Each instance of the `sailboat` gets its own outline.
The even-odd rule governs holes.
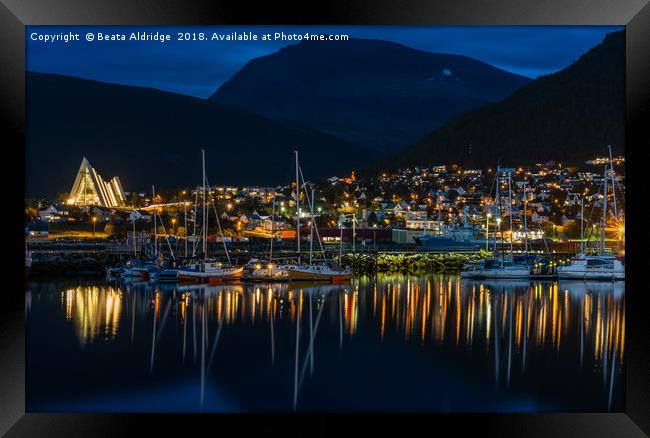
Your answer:
[[[513,255],[513,237],[511,231],[510,236],[510,252],[506,255],[501,248],[501,257],[493,257],[477,263],[469,264],[465,265],[461,271],[460,276],[464,278],[497,279],[529,279],[531,274],[531,267],[528,263],[517,260]],[[496,200],[498,208],[497,225],[500,230],[501,207],[500,190],[500,173],[507,173],[508,181],[510,229],[512,230],[512,196],[511,171],[498,167],[495,178],[496,190]],[[496,252],[496,236],[495,238],[495,254]]]
[[[599,253],[595,255],[586,255],[583,236],[581,236],[581,251],[573,257],[568,265],[557,267],[558,279],[605,280],[613,281],[625,279],[625,269],[624,258],[619,254],[615,254],[607,252],[605,246],[605,234],[607,207],[608,185],[608,178],[611,178],[612,186],[612,190],[614,193],[614,208],[616,211],[615,181],[616,181],[610,147],[610,157],[609,166],[605,166],[603,185],[603,211],[601,223],[601,232]]]
[[[283,265],[279,266],[281,269],[286,270],[289,277],[293,280],[342,282],[352,279],[352,271],[348,268],[343,269],[334,260],[326,260],[314,261],[312,256],[313,250],[313,238],[314,230],[316,230],[316,237],[321,247],[321,252],[324,253],[315,223],[314,208],[313,189],[311,199],[306,190],[306,184],[303,175],[302,180],[309,206],[311,219],[310,225],[311,229],[311,235],[309,255],[309,265],[300,264],[300,193],[301,189],[300,181],[302,174],[299,164],[298,155],[298,151],[294,151],[295,155],[296,181],[296,230],[297,240],[298,264]]]
[[[207,236],[208,224],[207,193],[208,195],[205,167],[205,151],[202,150],[203,190],[203,260],[197,260],[191,263],[183,269],[178,270],[178,277],[180,281],[199,282],[207,282],[211,284],[219,284],[225,281],[235,281],[241,279],[243,272],[243,267],[236,267],[229,264],[227,265],[207,258]],[[229,257],[226,245],[222,234],[222,239],[228,260]],[[217,213],[217,221],[219,220]]]

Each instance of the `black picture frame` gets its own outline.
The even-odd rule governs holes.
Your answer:
[[[248,429],[253,427],[290,433],[331,432],[340,433],[339,417],[324,419],[309,415],[248,421],[241,416],[209,415],[25,414],[24,328],[23,223],[21,194],[16,182],[25,177],[25,25],[84,24],[177,25],[200,24],[303,24],[528,25],[626,25],[626,203],[629,212],[626,225],[628,231],[626,297],[626,412],[618,414],[437,414],[412,416],[356,417],[366,434],[375,429],[394,433],[422,427],[454,434],[480,433],[484,436],[650,436],[650,345],[648,339],[649,318],[645,315],[647,292],[641,283],[644,216],[642,212],[644,183],[643,147],[648,147],[650,120],[650,6],[646,0],[597,0],[586,2],[579,0],[412,1],[378,0],[287,3],[279,4],[268,2],[253,5],[241,2],[162,0],[124,0],[112,1],[86,0],[4,0],[0,5],[0,142],[4,162],[3,177],[5,187],[8,254],[4,267],[12,283],[1,292],[3,315],[0,322],[0,434],[15,437],[39,436],[113,436],[134,430],[137,422],[151,435],[177,427],[188,433],[200,426],[225,433],[225,425]]]

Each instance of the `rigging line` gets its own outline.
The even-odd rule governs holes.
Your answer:
[[[171,255],[174,260],[175,258],[174,253],[170,243],[167,234],[162,217],[155,212],[155,207],[154,209],[154,216],[156,216],[157,215],[160,219],[161,225],[163,229],[163,233],[164,233],[166,237],[165,238],[167,243],[170,250]]]
[[[588,220],[586,224],[589,230],[588,238],[586,243],[585,244],[585,248],[587,248],[589,242],[591,242],[591,238],[593,234],[592,218],[594,213],[597,202],[593,202],[592,205]],[[601,193],[600,192],[603,187],[604,183],[604,178],[599,185],[597,192],[597,193]]]
[[[222,241],[226,255],[228,262],[228,264],[232,266],[231,261],[227,247],[222,230],[220,223],[219,216],[216,207],[216,202],[215,202],[211,205],[213,205],[213,209],[216,217],[219,231]],[[210,185],[206,175],[206,182],[209,188]]]
[[[310,213],[313,226],[316,232],[316,234],[323,257],[325,260],[325,254],[321,239],[319,234],[318,227],[316,226],[314,214],[313,209],[312,201],[307,191],[307,183],[304,178],[301,167],[299,165],[299,174],[303,181],[303,186],[310,209]],[[313,189],[313,184],[310,183],[310,187],[311,185]]]
[[[193,257],[197,256],[196,255],[196,251],[198,247],[199,243],[201,239],[195,237],[198,237],[194,235],[195,239],[193,243],[192,256]],[[200,233],[203,234],[203,226],[201,226]]]

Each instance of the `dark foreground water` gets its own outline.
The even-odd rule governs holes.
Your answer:
[[[546,282],[510,281],[494,282],[466,281],[454,276],[383,276],[376,279],[361,279],[345,286],[294,284],[189,287],[110,283],[100,280],[32,281],[27,296],[27,410],[31,412],[56,411],[88,412],[235,411],[430,411],[449,412],[624,411],[624,372],[625,296],[623,283]]]

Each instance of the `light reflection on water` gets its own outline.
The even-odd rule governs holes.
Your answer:
[[[622,411],[625,343],[624,284],[616,283],[497,281],[472,281],[453,276],[406,277],[385,276],[378,279],[362,278],[349,285],[280,284],[254,285],[191,286],[78,282],[76,286],[47,283],[32,283],[27,326],[47,327],[47,321],[63,319],[71,325],[80,350],[90,349],[104,355],[110,346],[121,346],[116,358],[139,370],[147,368],[153,387],[179,373],[197,379],[197,405],[186,410],[223,410],[209,399],[214,382],[249,380],[251,375],[239,375],[238,368],[269,375],[273,382],[261,379],[257,385],[272,384],[281,389],[264,401],[254,400],[256,392],[247,390],[232,393],[239,410],[344,409],[348,406],[326,398],[316,389],[331,386],[346,392],[340,376],[330,371],[337,362],[346,361],[347,368],[388,367],[388,362],[425,367],[422,384],[436,387],[433,379],[446,379],[436,366],[450,367],[449,378],[472,381],[484,393],[484,386],[496,391],[493,395],[467,394],[467,399],[485,397],[485,402],[473,400],[463,404],[462,396],[454,394],[453,411],[499,411],[499,404],[489,405],[492,396],[515,406],[503,409],[524,410]],[[421,398],[418,410],[440,410],[433,395],[411,397],[406,389],[389,397],[405,397],[404,410]],[[568,402],[560,387],[571,379],[585,386],[584,395]],[[36,396],[35,411],[56,405],[56,391],[41,390]],[[378,381],[356,371],[352,384],[374,395]],[[367,400],[368,406],[359,405],[357,409],[391,409],[394,401]],[[58,292],[61,305],[45,307],[43,301]],[[38,349],[42,330],[34,330],[29,338]],[[426,364],[431,362],[434,376],[426,376]],[[542,388],[548,385],[560,385],[553,393]],[[356,349],[370,355],[351,358]],[[523,397],[532,407],[516,406]],[[168,410],[174,410],[174,400],[168,400]],[[70,342],[63,335],[57,342]],[[431,350],[441,355],[432,359]]]

